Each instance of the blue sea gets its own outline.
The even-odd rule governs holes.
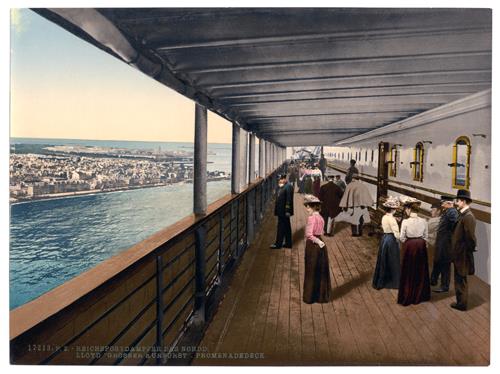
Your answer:
[[[14,308],[32,300],[110,257],[126,249],[186,216],[192,212],[192,184],[182,184],[142,189],[19,203],[11,205],[10,212],[10,309]],[[28,143],[57,145],[70,144],[137,149],[193,150],[193,143],[108,141],[57,139],[26,139],[12,138],[10,143]],[[209,144],[208,169],[230,172],[231,166],[231,144]],[[230,181],[216,181],[208,183],[208,203],[215,201],[230,192]]]

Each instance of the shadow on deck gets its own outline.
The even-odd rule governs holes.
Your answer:
[[[464,313],[452,309],[448,306],[454,299],[453,289],[447,294],[433,294],[431,302],[405,307],[396,304],[397,290],[375,290],[370,286],[377,255],[378,241],[376,237],[350,237],[350,227],[342,226],[335,236],[326,238],[329,254],[331,275],[334,297],[331,303],[309,305],[302,302],[302,287],[304,267],[304,229],[306,218],[301,195],[295,194],[296,210],[292,220],[294,239],[293,249],[272,250],[268,246],[274,242],[276,222],[274,217],[267,217],[255,240],[245,254],[228,290],[207,330],[199,348],[198,357],[193,360],[193,365],[449,365],[489,365],[490,313],[489,286],[475,277],[470,278],[470,291],[471,309]]]

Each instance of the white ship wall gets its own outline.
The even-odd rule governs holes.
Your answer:
[[[362,136],[352,138],[353,142],[341,146],[324,147],[325,157],[332,163],[344,168],[349,167],[348,152],[353,159],[356,152],[361,152],[361,159],[355,163],[360,172],[376,178],[378,162],[378,145],[380,141],[389,142],[389,151],[393,144],[400,144],[396,177],[389,177],[389,182],[398,181],[439,191],[454,196],[457,191],[452,184],[452,167],[448,166],[453,160],[453,146],[458,137],[465,136],[470,140],[471,147],[470,166],[470,190],[472,198],[489,203],[491,202],[491,92],[488,90],[426,112],[403,121],[380,128]],[[491,224],[477,220],[476,233],[478,243],[476,257],[476,275],[489,284],[490,280],[490,268]],[[409,165],[413,161],[415,145],[419,142],[424,142],[424,157],[423,178],[422,182],[413,180],[413,170]],[[472,207],[485,212],[490,212],[490,207],[473,203]],[[440,195],[416,189],[416,192],[439,198]],[[372,194],[376,197],[376,185],[366,183]],[[388,194],[396,196],[401,195],[389,189]],[[338,158],[338,154],[344,153],[344,160]],[[424,203],[422,207],[429,210],[429,204]],[[337,158],[333,158],[333,152],[337,154]],[[374,154],[372,162],[371,158],[372,149]],[[365,161],[365,152],[367,152],[367,161]],[[404,188],[413,190],[410,186]]]

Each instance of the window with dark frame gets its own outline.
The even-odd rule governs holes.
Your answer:
[[[464,136],[460,136],[455,142],[453,147],[452,180],[452,187],[458,189],[469,189],[470,185],[470,159],[471,151],[470,140]]]

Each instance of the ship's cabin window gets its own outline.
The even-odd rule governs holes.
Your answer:
[[[368,150],[365,150],[365,162],[367,162],[368,156]]]
[[[470,156],[471,150],[470,142],[468,138],[463,136],[458,138],[455,142],[453,149],[453,188],[464,189],[469,189]]]
[[[393,145],[391,148],[389,164],[389,176],[394,177],[398,176],[397,175],[398,154],[397,146]]]
[[[374,160],[374,151],[372,148],[371,155],[371,161],[373,164]]]
[[[418,181],[423,181],[423,174],[424,152],[424,148],[423,144],[420,142],[418,143],[417,143],[414,149],[414,161],[412,162],[413,166],[413,180]]]

